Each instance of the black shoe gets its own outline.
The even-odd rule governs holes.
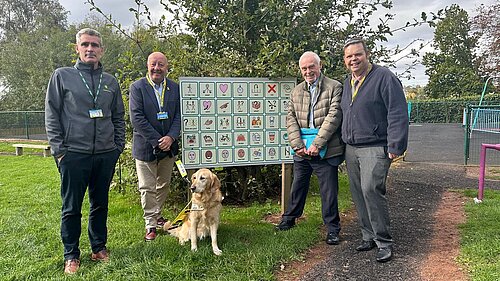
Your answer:
[[[392,259],[392,249],[389,245],[389,247],[385,247],[379,248],[377,253],[376,256],[376,261],[379,262],[383,263],[388,261]]]
[[[327,235],[326,239],[326,243],[330,245],[338,245],[340,240],[338,234],[334,232],[329,232]]]
[[[283,220],[274,228],[279,231],[283,231],[288,230],[295,226],[295,221],[293,220]]]
[[[363,240],[361,244],[357,247],[356,246],[356,251],[368,251],[376,247],[376,243],[372,240],[368,241]]]

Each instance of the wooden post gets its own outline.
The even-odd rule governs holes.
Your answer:
[[[290,196],[292,180],[292,170],[293,164],[282,163],[282,184],[281,205],[281,212],[284,213],[284,212],[288,206]]]

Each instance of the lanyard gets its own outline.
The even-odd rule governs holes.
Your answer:
[[[148,75],[146,75],[147,80],[148,82],[152,87],[159,101],[160,105],[160,110],[163,110],[164,100],[164,96],[166,88],[166,79],[164,78],[162,90],[161,94],[156,88],[155,85]]]
[[[357,81],[354,77],[354,75],[351,79],[352,97],[352,99],[351,103],[353,102],[355,98],[358,93],[359,88],[360,88],[369,72],[371,71],[372,67],[372,66],[370,63],[369,66],[366,72],[366,73],[361,80],[359,80],[356,86],[355,81]]]
[[[101,72],[99,80],[98,88],[96,94],[94,95],[89,86],[87,82],[83,76],[80,70],[78,70],[75,66],[75,69],[77,69],[82,80],[87,89],[89,94],[93,99],[94,103],[97,101],[97,98],[100,92],[101,84],[102,80],[102,76],[103,76],[102,72]]]

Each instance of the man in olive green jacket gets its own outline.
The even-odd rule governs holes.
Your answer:
[[[321,64],[319,56],[312,52],[304,52],[299,61],[299,65],[304,81],[295,87],[291,95],[287,120],[287,131],[291,147],[294,152],[294,177],[289,204],[282,217],[281,223],[277,226],[277,230],[287,230],[293,227],[296,219],[302,215],[310,182],[310,178],[313,172],[318,176],[322,205],[322,217],[328,231],[325,243],[334,245],[339,243],[340,221],[338,210],[338,165],[343,161],[344,145],[341,139],[340,127],[342,122],[342,113],[340,107],[342,88],[341,83],[325,76],[321,73]]]

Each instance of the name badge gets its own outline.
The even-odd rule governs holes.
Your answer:
[[[102,118],[103,116],[103,114],[102,109],[91,109],[90,108],[89,113],[90,118]]]
[[[168,112],[158,112],[157,115],[157,120],[164,120],[168,119]]]

